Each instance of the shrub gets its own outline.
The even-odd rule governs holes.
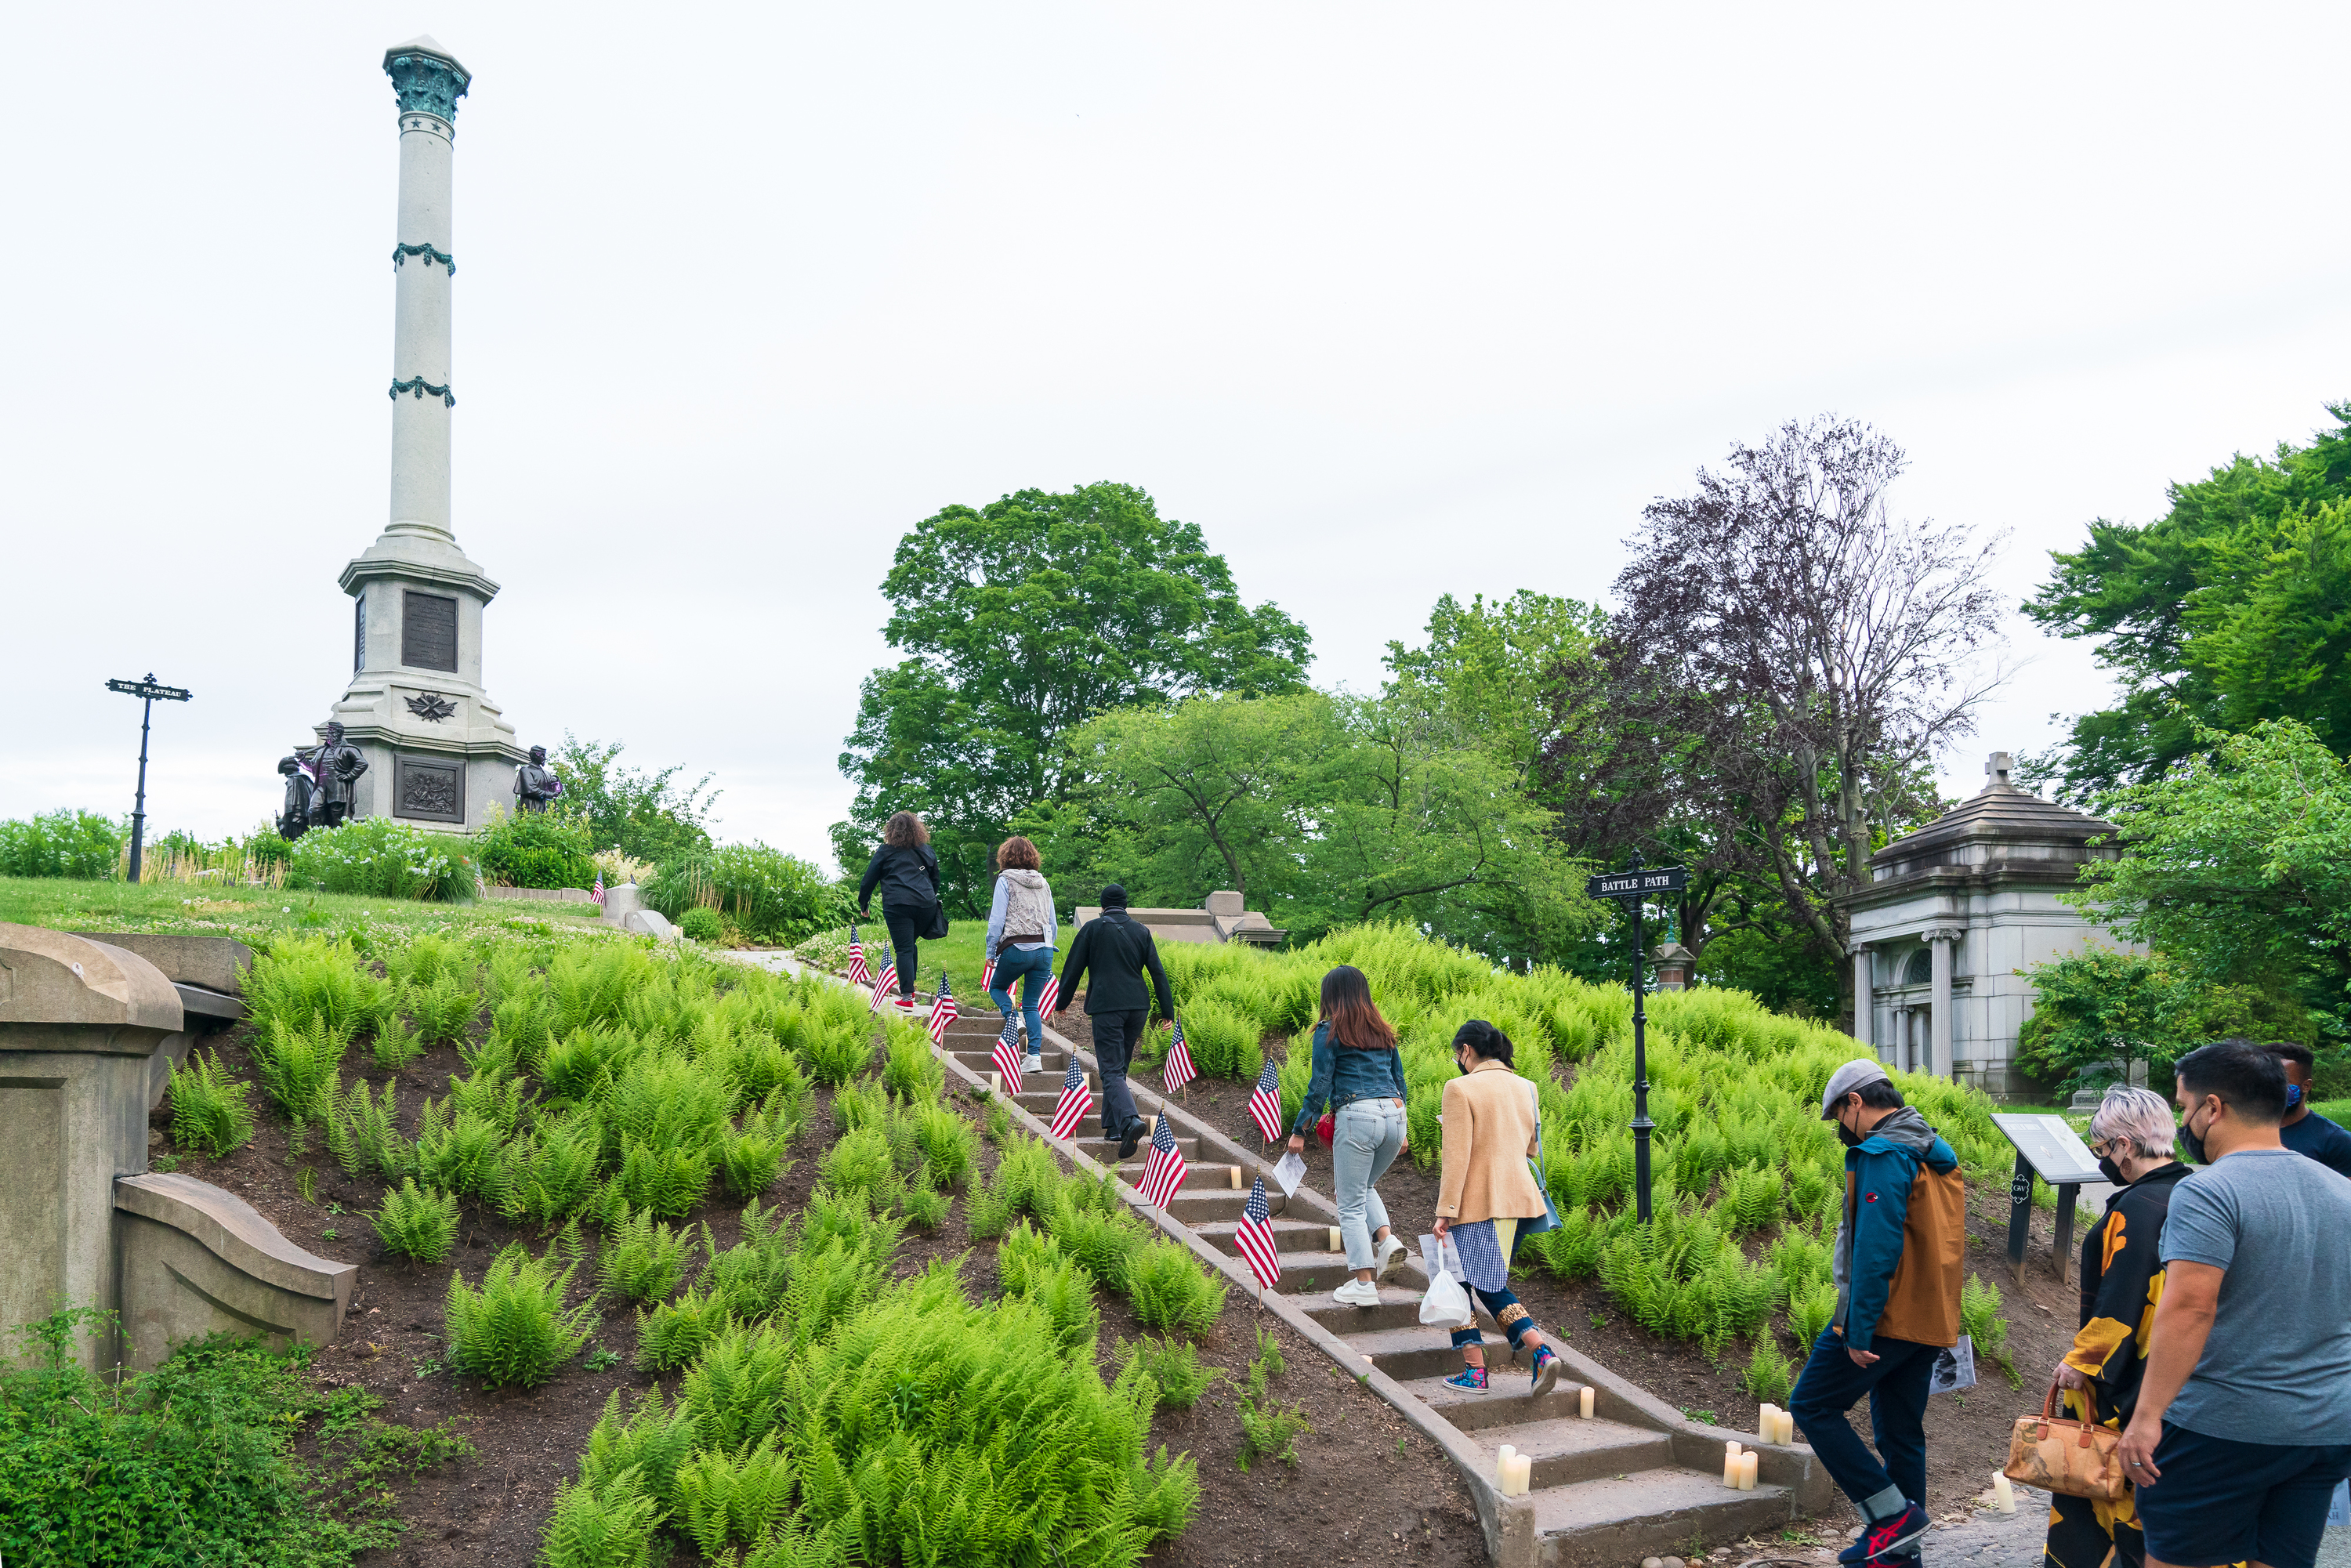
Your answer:
[[[597,873],[590,833],[585,822],[576,814],[558,807],[544,810],[509,812],[495,803],[486,814],[486,825],[474,838],[475,853],[486,878],[506,886],[545,889],[590,888]]]
[[[387,1187],[380,1208],[367,1218],[388,1251],[427,1264],[437,1263],[447,1257],[454,1245],[459,1216],[456,1197],[452,1194],[419,1187],[414,1178],[407,1178],[395,1189]]]
[[[664,1517],[659,1503],[645,1492],[643,1479],[632,1469],[595,1486],[586,1482],[559,1484],[538,1560],[543,1568],[643,1568],[649,1561],[653,1540]]]
[[[818,866],[756,841],[698,852],[664,861],[641,892],[646,904],[676,922],[693,906],[709,907],[732,922],[750,942],[780,946],[847,920],[854,891],[829,879]]]
[[[349,1040],[348,1032],[335,1029],[321,1016],[314,1015],[308,1027],[296,1027],[277,1019],[270,1021],[263,1037],[253,1040],[252,1051],[264,1088],[291,1121],[326,1120],[330,1108],[330,1096]]]
[[[945,1067],[935,1052],[925,1029],[894,1018],[885,1022],[884,1032],[886,1054],[883,1082],[889,1092],[907,1102],[926,1102],[935,1100],[945,1085]]]
[[[869,1064],[875,1051],[869,1025],[860,1024],[848,1029],[821,1030],[809,1038],[803,1047],[809,1071],[819,1084],[836,1089]]]
[[[426,1048],[423,1042],[403,1019],[395,1015],[384,1019],[376,1030],[371,1044],[371,1058],[381,1071],[395,1071],[423,1054]]]
[[[387,1425],[375,1415],[383,1403],[360,1388],[319,1389],[303,1375],[308,1354],[273,1355],[256,1343],[219,1335],[183,1345],[153,1371],[102,1380],[63,1360],[77,1321],[99,1317],[87,1311],[56,1315],[26,1331],[41,1365],[0,1367],[0,1555],[10,1564],[268,1563],[304,1568],[343,1568],[362,1552],[394,1550],[402,1531],[390,1483],[473,1450],[447,1424],[422,1429]]]
[[[399,1004],[414,1022],[420,1037],[427,1046],[461,1041],[478,1016],[483,1004],[479,994],[465,985],[455,972],[445,970],[428,984],[412,984],[402,990]]]
[[[510,1220],[530,1220],[545,1225],[587,1212],[596,1198],[602,1133],[590,1115],[541,1115],[533,1130],[507,1144],[497,1186],[499,1209]]]
[[[1223,1372],[1201,1364],[1196,1347],[1186,1342],[1145,1336],[1132,1343],[1122,1341],[1116,1349],[1123,1365],[1140,1364],[1143,1373],[1151,1378],[1157,1390],[1159,1406],[1185,1410],[1194,1406]]]
[[[1137,1319],[1144,1327],[1164,1333],[1179,1332],[1198,1339],[1213,1328],[1226,1300],[1226,1285],[1208,1275],[1186,1248],[1162,1236],[1152,1240],[1128,1259],[1127,1292]]]
[[[961,1186],[977,1167],[979,1152],[978,1131],[963,1116],[945,1105],[928,1104],[918,1107],[913,1116],[925,1167],[933,1182],[942,1189]]]
[[[696,904],[686,909],[678,920],[678,929],[685,937],[705,944],[714,944],[722,941],[725,936],[725,922],[716,910]]]
[[[640,1370],[668,1373],[686,1365],[697,1358],[713,1337],[732,1322],[726,1301],[706,1290],[690,1291],[674,1301],[657,1303],[651,1312],[639,1313],[639,1344],[636,1364]]]
[[[644,1208],[664,1218],[681,1218],[704,1198],[713,1173],[713,1155],[705,1149],[676,1146],[658,1147],[631,1138],[624,1140],[622,1167],[609,1184],[612,1197],[634,1208]]]
[[[246,1103],[250,1084],[229,1078],[214,1052],[209,1059],[193,1051],[185,1066],[172,1069],[170,1080],[172,1141],[177,1147],[221,1158],[245,1143],[251,1135],[255,1122]]]
[[[432,832],[384,817],[366,817],[333,829],[313,829],[293,843],[287,863],[286,886],[323,892],[435,902],[463,902],[475,897],[479,874],[473,860],[449,835]]]
[[[557,1271],[551,1249],[547,1256],[534,1259],[518,1242],[504,1249],[491,1263],[478,1289],[466,1287],[460,1273],[453,1274],[445,1306],[445,1335],[451,1364],[459,1372],[479,1377],[487,1386],[536,1386],[549,1380],[586,1343],[598,1321],[592,1301],[567,1311],[563,1300],[577,1265]]]
[[[266,1029],[271,1025],[307,1026],[319,1019],[347,1040],[361,1031],[376,1028],[392,1013],[392,986],[362,969],[359,952],[349,943],[315,936],[280,938],[256,959],[244,982],[244,998],[255,1025]]]
[[[0,821],[0,874],[22,877],[57,877],[96,881],[115,879],[119,857],[129,838],[128,826],[90,812],[60,809],[26,820]]]

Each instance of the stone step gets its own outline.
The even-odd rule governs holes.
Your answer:
[[[1090,1124],[1082,1124],[1071,1142],[1081,1152],[1105,1166],[1116,1166],[1123,1163],[1119,1156],[1117,1140],[1100,1137],[1098,1119]],[[1196,1137],[1178,1137],[1173,1141],[1188,1163],[1199,1156],[1199,1140]],[[1148,1145],[1147,1139],[1138,1143],[1135,1155],[1130,1157],[1130,1161],[1138,1160]]]
[[[1749,1492],[1722,1488],[1719,1475],[1674,1468],[1656,1468],[1531,1490],[1542,1563],[1565,1563],[1615,1560],[1631,1561],[1696,1535],[1709,1542],[1735,1540],[1782,1527],[1792,1517],[1792,1500],[1784,1488],[1761,1483]]]
[[[1310,1292],[1301,1290],[1301,1310],[1332,1332],[1343,1337],[1376,1330],[1414,1328],[1427,1335],[1436,1333],[1418,1324],[1418,1310],[1423,1291],[1418,1288],[1405,1290],[1392,1282],[1379,1285],[1380,1304],[1374,1308],[1338,1303],[1330,1293],[1354,1275],[1346,1266],[1343,1254],[1336,1254],[1337,1267],[1317,1281]],[[1285,1277],[1290,1268],[1285,1262]]]
[[[1512,1359],[1506,1343],[1489,1335],[1484,1356],[1489,1372],[1489,1391],[1482,1395],[1449,1387],[1443,1380],[1461,1370],[1458,1352],[1452,1352],[1442,1368],[1403,1381],[1409,1391],[1459,1430],[1468,1434],[1497,1426],[1533,1423],[1548,1419],[1579,1418],[1579,1386],[1564,1370],[1551,1394],[1539,1397],[1533,1396],[1531,1366]]]
[[[1235,1187],[1233,1174],[1238,1167],[1218,1164],[1197,1164],[1187,1161],[1185,1176],[1178,1192],[1236,1192],[1245,1202],[1247,1190]],[[1139,1186],[1148,1167],[1144,1162],[1136,1161],[1118,1167],[1117,1175],[1130,1185]]]
[[[1248,1192],[1228,1188],[1187,1186],[1173,1194],[1164,1207],[1171,1217],[1196,1230],[1202,1224],[1217,1221],[1238,1221],[1248,1198]]]
[[[1507,1444],[1531,1459],[1531,1485],[1536,1490],[1672,1467],[1671,1441],[1665,1433],[1596,1418],[1588,1420],[1572,1416],[1486,1427],[1464,1435],[1489,1456],[1489,1469],[1500,1446]]]
[[[1327,1248],[1331,1227],[1317,1221],[1296,1220],[1275,1217],[1270,1222],[1277,1251],[1281,1254],[1285,1274],[1292,1268],[1291,1254],[1299,1254],[1316,1259],[1327,1259],[1331,1268],[1343,1267],[1343,1254]],[[1203,1239],[1220,1251],[1235,1256],[1239,1255],[1234,1238],[1238,1220],[1207,1223],[1196,1228]]]
[[[1344,1333],[1340,1336],[1353,1353],[1366,1357],[1382,1371],[1399,1381],[1442,1378],[1461,1370],[1460,1352],[1450,1344],[1448,1332],[1416,1323],[1412,1325]],[[1489,1367],[1500,1374],[1507,1364],[1508,1344],[1498,1336],[1489,1333],[1483,1339]]]

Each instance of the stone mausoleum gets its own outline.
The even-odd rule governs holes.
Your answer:
[[[490,804],[513,805],[516,767],[526,758],[514,729],[484,685],[485,611],[500,589],[457,545],[451,524],[451,443],[455,397],[452,367],[452,298],[456,265],[451,212],[455,120],[471,77],[462,65],[428,37],[387,50],[383,66],[396,89],[401,154],[397,236],[390,259],[395,277],[395,344],[390,393],[392,413],[390,517],[381,536],[344,568],[340,585],[354,601],[351,678],[330,715],[370,765],[353,789],[354,816],[387,815],[422,826],[472,831]]]
[[[2115,832],[2113,824],[2042,800],[2010,783],[2011,754],[1992,753],[1984,790],[1929,825],[1888,844],[1870,860],[1871,884],[1846,899],[1855,979],[1855,1036],[1890,1066],[1969,1082],[1995,1096],[2025,1097],[2039,1092],[2015,1064],[2016,1041],[2033,1003],[2032,987],[2019,970],[2082,950],[2093,942],[2126,947],[2056,895],[2075,884],[2083,862],[2116,852],[2095,841]]]

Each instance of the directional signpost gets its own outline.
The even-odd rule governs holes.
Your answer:
[[[1651,894],[1678,893],[1686,886],[1686,869],[1679,866],[1643,869],[1636,854],[1630,871],[1595,874],[1587,880],[1587,896],[1630,901],[1633,924],[1632,967],[1635,1112],[1631,1126],[1635,1137],[1636,1218],[1644,1224],[1651,1219],[1651,1178],[1650,1145],[1654,1124],[1647,1115],[1645,1036],[1646,951],[1644,903]]]
[[[2011,1203],[2007,1253],[2020,1281],[2023,1272],[2032,1208],[2032,1182],[2036,1175],[2056,1191],[2058,1198],[2054,1242],[2056,1270],[2061,1282],[2070,1279],[2072,1233],[2078,1186],[2106,1180],[2089,1150],[2062,1115],[1996,1113],[1991,1119],[2018,1151],[2010,1192]]]
[[[143,698],[141,744],[127,880],[133,884],[141,881],[143,845],[144,785],[148,761],[148,739],[152,704],[155,700],[188,702],[193,695],[185,689],[158,685],[152,671],[141,680],[107,680],[107,689]]]

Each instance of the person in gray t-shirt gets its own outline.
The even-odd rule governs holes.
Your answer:
[[[2199,1568],[2248,1561],[2279,1568],[2308,1568],[2314,1562],[2330,1496],[2351,1466],[2351,1190],[2350,1181],[2283,1146],[2278,1134],[2287,1083],[2275,1057],[2251,1041],[2227,1040],[2192,1051],[2177,1065],[2177,1096],[2189,1142],[2200,1145],[2212,1164],[2177,1184],[2160,1238],[2166,1284],[2154,1317],[2140,1395],[2119,1449],[2135,1490],[2149,1568]]]

